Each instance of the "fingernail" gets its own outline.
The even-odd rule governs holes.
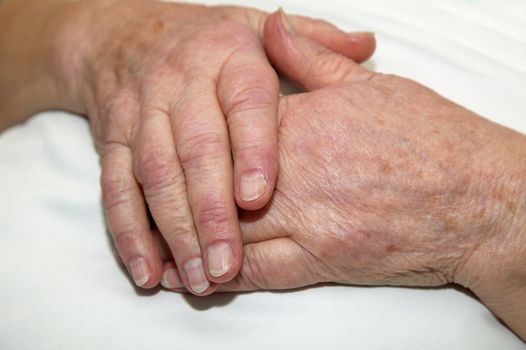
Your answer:
[[[148,267],[145,261],[142,257],[140,257],[133,260],[129,263],[129,269],[131,273],[133,279],[136,285],[140,287],[144,286],[147,282],[150,276],[149,272]]]
[[[265,177],[262,173],[258,172],[253,172],[245,174],[241,175],[240,190],[240,196],[243,201],[252,201],[257,199],[261,197],[265,191],[267,184]]]
[[[234,258],[231,246],[225,242],[219,242],[214,244],[213,244],[208,247],[208,265],[210,274],[215,277],[219,277],[223,275],[231,268],[234,263]]]
[[[284,25],[288,32],[295,34],[296,33],[294,29],[290,20],[285,12],[282,7],[279,7],[278,11],[280,12],[281,17],[283,25]]]
[[[176,270],[173,268],[167,268],[163,273],[161,281],[161,285],[166,288],[169,289],[173,289],[185,287],[184,286],[178,275]]]
[[[206,290],[210,286],[204,272],[203,267],[202,258],[196,258],[186,262],[184,268],[186,274],[190,284],[191,289],[197,294],[201,293]]]

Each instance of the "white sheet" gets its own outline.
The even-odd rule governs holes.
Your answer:
[[[321,287],[282,293],[263,292],[237,295],[217,295],[201,299],[158,290],[151,292],[137,292],[115,261],[104,227],[98,183],[99,168],[85,120],[58,111],[36,116],[24,125],[13,128],[0,135],[0,349],[137,349],[156,348],[199,349],[203,348],[230,349],[244,348],[333,349],[525,349],[526,345],[500,323],[475,299],[455,289],[426,290],[397,288]],[[374,59],[367,65],[382,71],[409,76],[427,84],[448,97],[496,121],[526,132],[526,1],[454,0],[442,1],[336,0],[238,1],[233,2],[273,10],[282,5],[287,11],[326,18],[348,30],[371,30],[377,33],[378,49]]]

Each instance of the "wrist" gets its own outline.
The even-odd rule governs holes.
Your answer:
[[[484,218],[488,232],[471,232],[478,239],[455,272],[453,281],[473,291],[484,304],[524,339],[526,339],[526,180],[524,176],[526,172],[526,136],[511,131],[501,145],[501,149],[488,153],[484,166],[494,168],[484,173],[483,179],[487,185],[479,187],[484,189],[483,194],[482,209],[486,212]]]
[[[0,6],[0,78],[0,112],[2,116],[0,129],[21,122],[27,117],[42,110],[68,108],[59,89],[55,77],[54,66],[51,54],[57,27],[60,26],[59,20],[60,14],[67,1],[59,0],[40,1],[30,0],[12,0]]]
[[[87,56],[92,42],[90,35],[93,1],[74,1],[62,0],[61,8],[56,14],[51,43],[48,53],[49,73],[57,94],[57,103],[61,109],[69,110],[78,114],[87,114],[86,97]]]
[[[504,221],[505,225],[500,227],[502,239],[496,238],[479,247],[470,258],[468,271],[459,283],[469,288],[488,308],[520,337],[526,341],[526,218],[526,209],[522,205],[521,214],[517,213],[511,221]],[[521,203],[526,203],[524,196]]]
[[[111,50],[109,43],[120,39],[115,34],[124,21],[123,17],[127,17],[126,10],[131,7],[129,0],[66,0],[58,18],[51,50],[50,51],[53,79],[61,97],[61,104],[63,108],[79,114],[87,115],[91,119],[96,118],[97,112],[96,105],[101,84],[107,87],[114,79],[113,66],[108,66],[109,70],[104,66],[106,56]]]

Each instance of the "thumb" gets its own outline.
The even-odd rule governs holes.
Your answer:
[[[346,33],[327,21],[294,15],[287,15],[281,8],[279,11],[286,20],[285,25],[290,27],[296,33],[301,36],[306,37],[316,42],[357,62],[361,62],[365,61],[371,57],[375,51],[376,45],[374,34],[370,32],[352,32]]]
[[[242,267],[235,279],[219,286],[218,292],[232,292],[258,290],[262,289],[267,290],[290,289],[315,284],[321,282],[326,282],[321,273],[316,272],[316,262],[314,258],[299,245],[289,238],[278,238],[255,243],[251,243],[244,246],[244,259]]]
[[[360,33],[356,32],[346,33],[327,21],[318,19],[295,15],[291,15],[286,17],[292,26],[298,34],[309,38],[314,41],[348,57],[358,62],[362,62],[371,57],[375,50],[376,44],[373,33]],[[214,8],[220,11],[223,18],[247,24],[259,37],[263,38],[264,34],[264,25],[269,13],[254,9],[232,6],[226,6],[222,5]]]
[[[295,32],[286,14],[280,10],[268,16],[264,26],[263,38],[268,56],[278,71],[285,76],[308,91],[317,89],[333,84],[352,81],[362,81],[371,79],[375,73],[366,69],[347,57]],[[372,35],[365,33],[359,33],[358,35]]]

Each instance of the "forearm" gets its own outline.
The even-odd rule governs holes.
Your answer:
[[[28,117],[36,112],[48,109],[76,109],[57,84],[57,74],[53,54],[56,37],[66,17],[66,10],[73,2],[65,0],[11,0],[0,2],[0,130],[24,121]]]

